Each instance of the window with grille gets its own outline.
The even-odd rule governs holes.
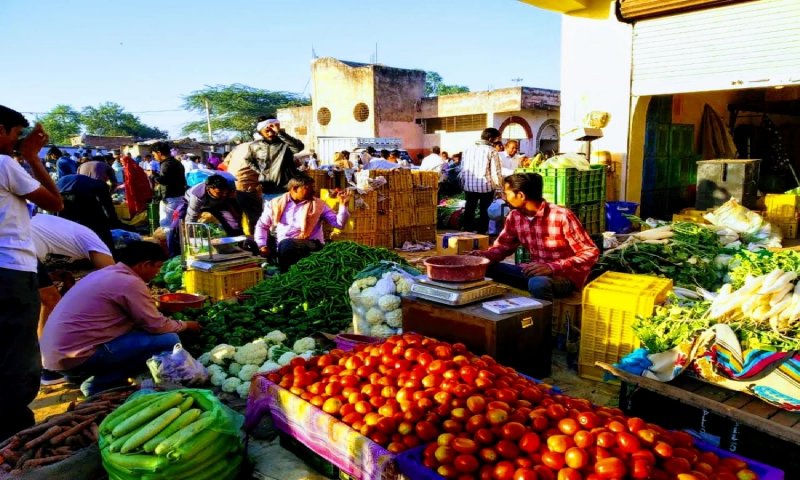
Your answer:
[[[331,112],[327,107],[323,107],[318,110],[317,115],[317,119],[319,124],[324,126],[329,124],[331,120]]]
[[[438,131],[455,132],[480,131],[487,127],[487,114],[474,114],[472,115],[465,115],[445,117],[433,118],[423,120],[426,134],[432,134]]]
[[[359,122],[363,122],[367,120],[369,116],[370,111],[368,106],[364,103],[359,103],[355,105],[353,113],[355,119]]]

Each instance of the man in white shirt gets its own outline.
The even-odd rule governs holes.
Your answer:
[[[502,175],[505,177],[513,174],[516,169],[520,167],[521,156],[517,154],[519,146],[517,140],[510,140],[506,142],[504,150],[499,153],[502,169]]]
[[[435,146],[431,148],[431,152],[428,156],[424,157],[421,163],[419,170],[422,171],[432,171],[441,172],[444,161],[441,155],[441,151],[439,146]]]
[[[38,394],[41,369],[41,357],[35,329],[40,306],[37,275],[37,259],[33,242],[30,235],[30,219],[26,199],[46,210],[59,211],[64,207],[58,189],[37,154],[48,141],[48,136],[39,124],[20,142],[21,133],[29,124],[21,113],[0,105],[0,306],[0,332],[0,385],[6,386],[0,398],[0,441],[33,424],[34,416],[28,406]],[[30,166],[33,173],[33,179],[10,155],[16,148]]]
[[[193,170],[197,170],[199,167],[195,159],[198,158],[191,154],[185,154],[181,160],[181,164],[183,165],[186,172],[192,171]]]
[[[465,209],[462,216],[464,230],[486,235],[489,221],[488,209],[495,197],[496,190],[502,187],[503,183],[500,160],[494,145],[500,141],[500,134],[498,130],[490,127],[483,130],[481,134],[481,139],[463,151],[461,175],[461,181],[465,196]],[[474,217],[478,208],[478,219]]]

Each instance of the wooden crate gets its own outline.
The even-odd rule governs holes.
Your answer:
[[[413,227],[395,227],[393,231],[393,243],[396,248],[402,247],[404,243],[408,241],[413,243],[414,237]]]
[[[376,239],[375,240],[375,247],[382,247],[391,249],[394,248],[394,242],[393,233],[390,229],[388,232],[379,232],[375,234]]]
[[[376,233],[357,233],[337,231],[336,230],[331,234],[330,241],[352,241],[366,246],[375,247],[376,245]]]
[[[425,206],[427,207],[416,207],[414,211],[416,220],[414,225],[428,225],[437,223],[437,211],[436,207]]]
[[[413,191],[413,202],[414,206],[419,207],[436,207],[438,204],[438,189],[422,188],[415,188]]]
[[[436,224],[428,225],[419,225],[412,227],[412,236],[414,237],[414,241],[419,242],[426,242],[435,243],[436,239]]]
[[[416,207],[415,198],[412,191],[392,191],[390,194],[390,207],[392,210],[401,209],[412,209]]]
[[[414,208],[401,208],[397,209],[393,209],[393,220],[395,228],[411,227],[416,225],[416,217]]]
[[[439,172],[431,171],[420,171],[412,171],[412,181],[414,187],[424,187],[437,189],[438,187],[441,176]]]
[[[370,178],[376,178],[381,176],[386,179],[389,190],[394,191],[405,191],[412,190],[413,186],[411,170],[398,168],[399,169],[383,170],[369,170],[369,174]]]
[[[502,315],[496,315],[482,308],[481,303],[460,307],[452,307],[412,297],[406,297],[402,299],[403,319],[403,330],[407,332],[412,331],[448,342],[460,342],[465,344],[470,351],[476,354],[487,354],[493,357],[501,364],[512,367],[523,373],[538,378],[548,377],[551,373],[551,334],[552,306],[550,302],[540,300],[544,307],[533,310]]]

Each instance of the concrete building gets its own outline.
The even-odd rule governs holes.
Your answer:
[[[425,71],[341,61],[333,58],[319,58],[312,61],[312,106],[278,109],[278,118],[289,133],[305,142],[307,150],[316,149],[317,137],[400,137],[403,146],[413,157],[418,153],[428,154],[435,144],[452,154],[462,150],[473,143],[485,127],[499,128],[504,138],[520,140],[522,152],[532,155],[540,150],[558,150],[560,96],[558,91],[520,87],[425,98]],[[321,158],[326,163],[332,159]]]
[[[667,218],[676,211],[694,205],[696,161],[704,157],[703,113],[706,105],[713,109],[733,136],[739,158],[765,159],[776,154],[767,140],[778,131],[781,147],[796,171],[800,171],[800,31],[800,6],[797,0],[724,1],[702,0],[683,1],[617,0],[520,0],[534,6],[562,13],[560,120],[563,132],[583,123],[584,116],[593,111],[609,112],[611,118],[602,138],[592,143],[592,151],[609,151],[613,161],[614,181],[608,188],[618,198],[642,204],[641,215]],[[788,190],[797,184],[786,168],[777,172],[762,161],[760,188],[764,192]],[[582,145],[570,142],[566,137],[562,139],[562,151],[578,151]]]

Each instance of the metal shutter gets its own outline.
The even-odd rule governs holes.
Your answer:
[[[633,31],[633,53],[632,94],[636,96],[800,84],[800,0],[761,0],[753,2],[733,5],[696,12],[636,22]]]

